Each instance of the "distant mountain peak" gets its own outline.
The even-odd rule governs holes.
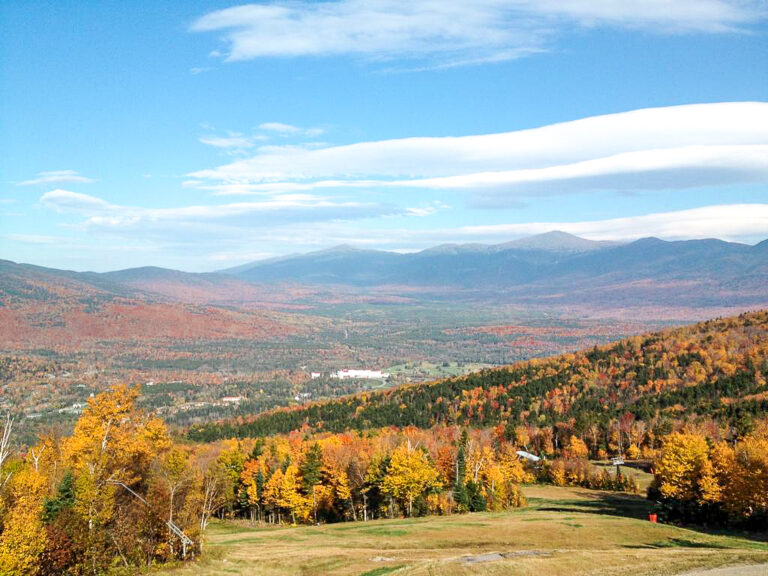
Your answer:
[[[491,246],[479,243],[466,243],[462,244],[456,243],[445,243],[420,251],[419,254],[424,255],[435,255],[442,254],[453,255],[465,253],[480,252],[487,252],[491,250]]]
[[[554,230],[543,233],[519,239],[499,245],[500,249],[537,250],[555,252],[567,252],[572,253],[587,252],[621,244],[617,242],[601,241],[590,240],[569,233],[557,230]]]
[[[754,245],[753,248],[757,251],[768,251],[768,239],[766,239]]]
[[[357,252],[361,252],[365,250],[350,244],[340,244],[323,250],[316,251],[315,253],[340,253]]]

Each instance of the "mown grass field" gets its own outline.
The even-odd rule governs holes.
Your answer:
[[[647,518],[650,503],[639,497],[574,488],[531,486],[524,489],[529,501],[528,507],[509,512],[335,524],[331,525],[275,528],[231,522],[213,524],[208,533],[205,559],[161,573],[168,576],[257,575],[321,575],[330,574],[364,576],[401,575],[452,575],[497,574],[542,576],[569,575],[673,575],[696,569],[728,565],[768,563],[768,542],[735,534],[712,534],[673,526],[650,523]]]

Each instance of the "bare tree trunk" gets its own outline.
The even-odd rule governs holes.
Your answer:
[[[3,426],[2,436],[0,436],[0,469],[2,469],[3,464],[10,454],[10,447],[11,435],[13,427],[13,419],[9,412],[5,418]],[[7,477],[3,479],[0,479],[0,488],[7,482],[11,475],[10,472]]]
[[[170,492],[169,519],[169,523],[173,523],[173,513],[175,492],[175,488],[171,488]],[[169,526],[169,548],[172,557],[174,554],[174,550],[173,543],[174,535],[172,531]]]

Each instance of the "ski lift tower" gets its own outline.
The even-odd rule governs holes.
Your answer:
[[[182,557],[186,560],[187,548],[194,546],[194,541],[185,534],[176,524],[169,520],[166,520],[165,522],[170,531],[182,542]],[[122,482],[113,480],[108,480],[107,482],[114,485],[120,486],[140,501],[151,510],[153,509],[144,498]]]

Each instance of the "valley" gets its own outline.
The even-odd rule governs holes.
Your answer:
[[[25,371],[0,373],[4,404],[19,414],[21,434],[29,440],[45,426],[58,423],[68,428],[88,397],[122,381],[146,385],[143,401],[173,425],[187,426],[213,420],[250,416],[272,408],[471,372],[485,368],[592,347],[640,333],[768,305],[768,284],[763,281],[768,260],[765,242],[756,246],[710,241],[667,242],[651,239],[626,244],[589,241],[557,231],[501,245],[444,245],[408,256],[346,247],[251,264],[215,273],[196,274],[151,267],[104,273],[80,273],[0,261],[0,352],[7,363],[31,363]],[[366,368],[392,373],[386,381],[337,381],[327,375],[344,368]]]

